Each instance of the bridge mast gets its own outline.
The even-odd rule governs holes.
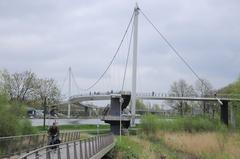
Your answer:
[[[131,100],[131,108],[132,120],[131,125],[134,125],[135,123],[135,115],[136,99],[136,93],[137,71],[137,54],[138,46],[137,48],[138,40],[138,20],[139,8],[137,4],[136,5],[134,11],[134,21],[133,23],[134,27],[133,38],[133,56],[132,73],[132,83]]]
[[[68,100],[70,100],[71,94],[71,67],[69,67],[69,75],[68,73],[69,77],[69,81],[68,92]],[[71,111],[71,105],[69,101],[68,106],[68,118],[70,118],[70,117],[71,113],[70,115]]]

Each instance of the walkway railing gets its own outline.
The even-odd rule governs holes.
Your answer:
[[[44,133],[40,134],[34,134],[28,135],[14,136],[4,137],[0,137],[0,158],[11,156],[31,151],[33,150],[47,145],[48,141],[48,134]],[[67,131],[65,132],[61,132],[60,134],[60,138],[62,142],[66,142],[75,140],[80,139],[80,131],[73,131],[69,132]]]
[[[73,141],[56,145],[46,146],[33,151],[20,157],[19,159],[56,159],[54,158],[61,159],[90,159],[101,158],[114,147],[115,144],[113,135],[111,134],[105,134],[107,135],[102,135],[96,136],[89,138]],[[58,146],[54,150],[53,146]]]
[[[136,96],[141,97],[145,96],[150,97],[154,97],[152,96],[159,97],[180,97],[180,96],[172,94],[166,93],[156,92],[152,91],[154,92],[146,92],[136,93]],[[209,94],[204,96],[199,96],[192,94],[194,95],[188,96],[191,97],[203,97],[214,98],[217,96],[219,98],[240,98],[240,94],[216,94],[216,96],[212,93],[213,94]],[[85,96],[89,96],[102,95],[119,94],[121,93],[121,91],[118,91],[114,92],[91,92],[83,94],[77,95],[72,96],[70,97],[71,99],[80,97]],[[127,93],[131,93],[129,92],[124,92]]]

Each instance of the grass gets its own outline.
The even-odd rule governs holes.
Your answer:
[[[166,147],[161,139],[158,139],[152,140],[148,138],[145,138],[141,136],[123,136],[121,140],[121,142],[119,137],[117,137],[117,140],[116,145],[112,151],[110,153],[110,158],[119,159],[164,159],[166,156],[166,159],[180,159],[188,157],[183,153],[177,152]]]
[[[197,117],[187,117],[183,118],[167,119],[162,119],[157,117],[153,115],[147,115],[142,117],[140,125],[138,127],[147,135],[151,133],[153,134],[157,131],[160,130],[164,131],[177,132],[188,132],[192,133],[197,132],[204,132],[209,131],[207,132],[219,131],[223,132],[227,131],[227,130],[226,126],[222,124],[219,120],[215,119],[210,119],[206,117],[201,116]]]
[[[137,126],[138,130],[137,135],[133,136],[123,137],[121,142],[117,138],[117,144],[113,151],[116,155],[111,158],[123,159],[127,158],[150,159],[160,159],[165,157],[169,159],[238,159],[240,155],[240,136],[238,133],[229,131],[227,127],[222,124],[219,120],[214,120],[204,117],[192,117],[171,119],[169,120],[165,119],[161,119],[157,117],[152,115],[142,117],[141,124]]]
[[[238,159],[240,155],[240,135],[236,133],[209,132],[198,132],[192,133],[181,131],[183,132],[177,132],[159,131],[153,136],[140,135],[134,136],[122,136],[121,142],[119,137],[116,138],[116,145],[113,150],[110,154],[110,157],[116,159],[160,159],[166,157],[166,159]]]
[[[62,131],[63,130],[97,130],[97,125],[96,127],[96,125],[85,124],[87,125],[59,125],[59,129]],[[98,129],[99,128],[100,129],[110,129],[110,126],[108,125],[99,125]],[[44,131],[43,127],[44,126],[37,126],[35,127],[39,132]],[[48,127],[46,127],[46,129],[45,132],[46,131]]]
[[[216,158],[221,159],[238,159],[240,155],[240,138],[239,134],[233,133],[211,132],[198,133],[174,132],[161,132],[158,136],[164,139],[164,143],[169,147],[174,150],[179,151],[196,156],[200,158],[212,159]]]

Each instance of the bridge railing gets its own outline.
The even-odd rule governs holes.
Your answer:
[[[1,137],[0,138],[0,158],[11,156],[22,153],[29,152],[40,147],[46,146],[48,143],[48,134],[44,133],[40,133],[42,134],[34,134],[17,136]],[[80,131],[73,131],[69,132],[67,131],[65,132],[61,132],[60,135],[60,139],[62,142],[66,142],[75,140],[80,139]]]
[[[218,94],[211,93],[203,96],[196,95],[198,94],[193,94],[186,97],[199,98],[215,98],[230,99],[240,99],[240,94],[222,94],[220,93]],[[136,93],[136,96],[139,97],[183,97],[175,94],[163,93],[156,92],[152,91],[154,92],[146,92]],[[85,96],[89,96],[104,95],[117,94],[124,93],[124,92],[119,91],[117,92],[96,92],[83,94],[71,96],[70,99],[72,99]],[[125,92],[125,93],[129,93],[130,95],[130,92]]]
[[[56,158],[61,159],[76,159],[78,158],[83,159],[96,158],[100,158],[102,157],[109,151],[114,147],[114,138],[112,134],[104,134],[106,135],[101,135],[88,138],[64,143],[56,145],[46,146],[43,147],[26,154],[18,158],[21,159],[52,159]]]

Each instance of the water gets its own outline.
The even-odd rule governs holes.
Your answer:
[[[89,124],[92,125],[97,125],[97,124],[101,125],[106,124],[105,122],[100,120],[101,119],[46,119],[46,125],[52,125],[52,123],[56,121],[58,125],[72,125],[76,124],[81,125]],[[31,120],[33,126],[39,126],[43,125],[43,119],[30,119],[30,122]],[[140,121],[139,119],[135,119],[137,125]]]

